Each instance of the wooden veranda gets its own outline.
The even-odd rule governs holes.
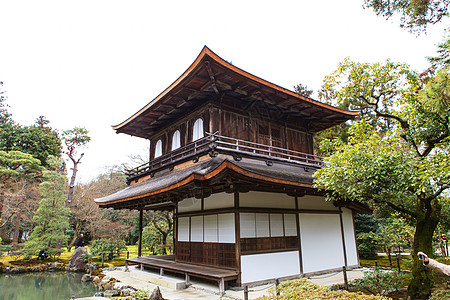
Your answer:
[[[239,272],[235,270],[215,267],[198,265],[179,262],[176,262],[173,255],[160,255],[156,256],[143,256],[135,258],[126,259],[126,268],[130,264],[135,264],[140,265],[141,270],[146,268],[158,270],[161,276],[164,275],[164,271],[185,275],[186,286],[190,284],[190,277],[198,277],[218,282],[219,289],[219,293],[223,294],[225,290],[225,283],[231,281],[238,280]]]

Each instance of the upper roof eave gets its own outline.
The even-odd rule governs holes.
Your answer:
[[[121,128],[127,125],[146,111],[166,95],[177,86],[195,70],[206,55],[224,67],[234,72],[261,84],[302,101],[305,101],[332,111],[346,115],[350,119],[359,114],[359,111],[350,111],[334,107],[330,105],[300,95],[294,92],[272,83],[247,72],[237,67],[223,59],[216,54],[205,45],[200,53],[195,60],[183,74],[161,93],[140,110],[121,123],[112,126],[113,129],[119,132]]]

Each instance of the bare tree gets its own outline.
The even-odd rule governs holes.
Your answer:
[[[67,151],[64,152],[69,158],[73,163],[72,174],[69,185],[69,189],[66,203],[66,207],[70,207],[72,200],[73,196],[78,165],[85,153],[83,153],[77,158],[75,157],[77,148],[81,147],[86,146],[90,139],[88,135],[88,130],[84,128],[79,127],[75,127],[72,129],[67,130],[62,133],[62,139],[66,145]]]

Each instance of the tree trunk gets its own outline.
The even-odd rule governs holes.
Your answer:
[[[389,261],[390,267],[392,267],[391,250],[390,247],[386,246],[386,253],[388,257]]]
[[[165,255],[167,254],[167,249],[166,251],[167,243],[167,234],[162,234],[161,241],[162,239],[162,254]]]
[[[439,221],[440,208],[432,208],[430,207],[425,211],[421,209],[421,205],[418,205],[418,209],[416,210],[417,218],[413,246],[413,254],[412,252],[413,263],[412,272],[413,278],[408,287],[408,296],[411,299],[428,299],[431,294],[431,290],[433,286],[432,270],[424,266],[422,262],[418,259],[417,252],[421,251],[432,257],[432,237]]]
[[[76,177],[77,173],[77,166],[79,161],[80,160],[76,161],[72,159],[74,165],[72,171],[73,171],[72,174],[69,186],[68,196],[67,198],[66,207],[70,207],[73,197],[74,190]]]
[[[70,242],[67,246],[68,253],[69,252],[70,252],[72,247],[73,247],[80,236],[81,230],[81,225],[79,221],[80,220],[76,220],[75,226],[74,235]]]
[[[20,218],[18,214],[16,214],[16,217],[14,219],[14,232],[13,239],[12,243],[17,244],[21,241],[19,241],[20,221]]]

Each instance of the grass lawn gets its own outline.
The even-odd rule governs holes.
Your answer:
[[[373,267],[377,264],[380,267],[388,267],[397,268],[397,260],[395,255],[391,255],[391,258],[392,266],[390,265],[388,256],[386,255],[382,255],[378,254],[377,257],[376,257],[369,259],[360,259],[360,262],[361,266],[372,267]],[[401,255],[400,258],[400,268],[403,270],[411,270],[412,264],[412,260],[411,255]]]

